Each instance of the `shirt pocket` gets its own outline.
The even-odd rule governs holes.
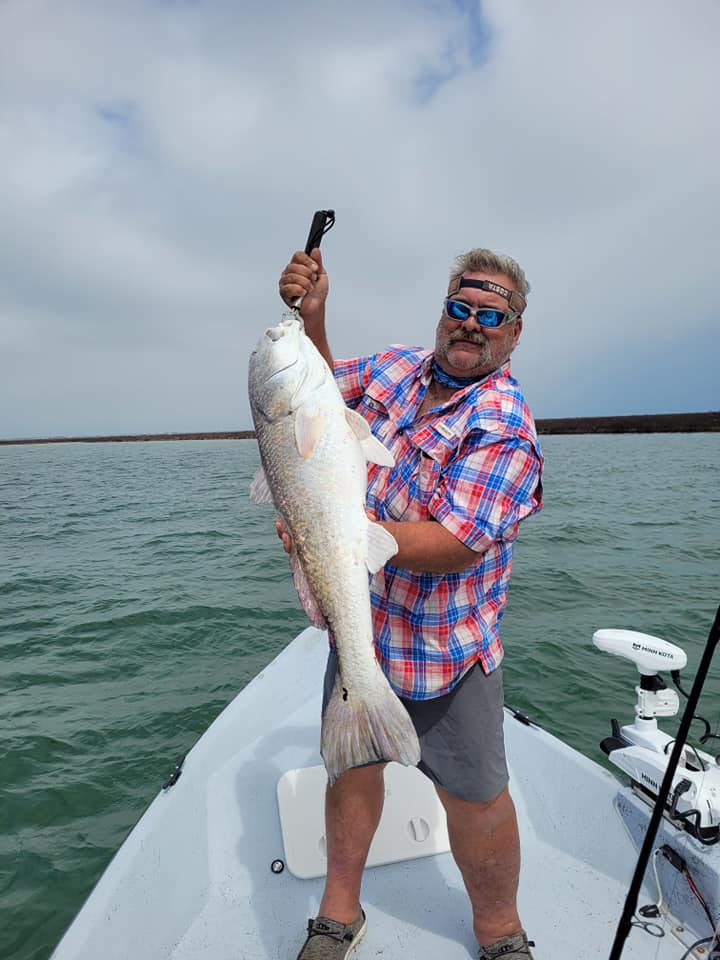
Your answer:
[[[418,467],[408,486],[408,500],[403,520],[425,520],[430,519],[428,505],[436,490],[440,477],[440,463],[422,450],[420,453]]]
[[[404,510],[407,505],[407,497],[402,505],[402,483],[397,467],[390,469],[372,462],[367,462],[367,475],[368,481],[366,505],[375,519],[398,519],[395,514]],[[386,447],[397,458],[397,446],[394,442],[397,434],[397,429],[382,403],[365,394],[357,411],[364,417],[376,439]],[[388,496],[395,501],[392,516],[387,508]]]
[[[410,492],[408,483],[402,474],[399,472],[390,478],[382,498],[382,507],[379,513],[381,519],[397,521],[407,519],[406,514],[408,510]]]
[[[444,474],[457,452],[461,437],[442,421],[422,427],[411,438],[418,449],[419,457],[418,467],[411,480],[409,492],[409,504],[405,518],[421,520],[434,519],[429,511],[429,505],[443,481]]]
[[[401,473],[390,478],[385,497],[385,508],[388,519],[410,521],[425,520],[432,519],[428,506],[438,488],[442,474],[442,469],[452,455],[455,446],[439,435],[425,428],[411,439],[414,452],[414,461],[406,462]]]
[[[357,412],[361,414],[370,427],[373,434],[380,442],[389,447],[392,442],[396,432],[395,426],[390,418],[386,409],[381,403],[364,394]]]

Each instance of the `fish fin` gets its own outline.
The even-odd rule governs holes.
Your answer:
[[[346,420],[360,443],[366,460],[384,466],[392,467],[395,463],[392,453],[373,435],[367,422],[360,414],[350,408],[346,407],[345,412]]]
[[[274,499],[268,483],[264,470],[261,466],[256,472],[251,483],[250,490],[250,499],[253,503],[258,504],[274,503]]]
[[[366,564],[369,571],[374,574],[378,572],[392,556],[398,552],[399,548],[395,537],[379,524],[368,521],[368,550],[366,558]]]
[[[415,729],[407,711],[390,686],[377,663],[378,681],[372,692],[372,700],[363,699],[350,687],[345,686],[338,671],[332,695],[323,715],[321,738],[321,751],[330,783],[334,783],[345,770],[373,762],[394,760],[407,765],[417,765],[420,759],[420,747]]]
[[[303,405],[297,411],[295,415],[295,437],[297,450],[303,459],[308,459],[312,454],[325,429],[326,423],[324,415],[319,410]]]
[[[294,544],[289,558],[291,570],[295,587],[302,606],[311,623],[319,629],[323,630],[327,629],[327,623],[318,603],[309,585],[296,550]]]

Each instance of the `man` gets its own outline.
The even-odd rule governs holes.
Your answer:
[[[318,248],[310,256],[298,251],[280,276],[280,294],[287,304],[301,297],[305,331],[332,368],[346,403],[359,411],[395,457],[395,468],[368,465],[367,513],[393,533],[400,550],[371,581],[374,635],[379,662],[415,724],[421,746],[420,768],[433,782],[446,812],[451,848],[470,898],[481,960],[526,960],[533,957],[515,905],[520,863],[517,823],[509,791],[503,739],[502,649],[497,631],[506,603],[513,548],[519,522],[541,508],[542,459],[533,421],[517,382],[510,377],[509,358],[519,341],[529,284],[517,262],[486,249],[473,250],[457,258],[437,328],[434,351],[396,346],[371,357],[334,363],[324,327],[328,280]],[[362,871],[383,808],[383,763],[346,770],[326,793],[327,878],[318,917],[308,923],[308,936],[297,960],[341,960],[357,943],[367,926],[360,902]],[[327,703],[337,666],[331,649],[325,683]],[[288,534],[278,525],[287,550]]]

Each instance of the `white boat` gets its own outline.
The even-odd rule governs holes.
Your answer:
[[[116,855],[53,954],[57,960],[293,960],[303,940],[307,918],[316,915],[323,884],[312,858],[322,866],[322,776],[317,778],[321,684],[327,648],[326,634],[308,627],[235,698],[185,757],[170,786],[163,788]],[[596,960],[608,957],[651,811],[638,790],[509,709],[505,724],[512,793],[518,813],[523,855],[519,908],[538,960]],[[477,955],[466,894],[433,805],[411,771],[392,765],[399,772],[389,788],[380,842],[365,873],[362,897],[369,928],[357,951],[358,958],[458,960]],[[720,912],[720,845],[706,845],[667,818],[663,819],[638,905],[659,905],[632,927],[621,956],[630,960],[681,960],[692,943],[712,935],[710,922],[684,873],[659,850],[664,846],[680,855],[716,922]],[[708,942],[686,955],[709,960]]]

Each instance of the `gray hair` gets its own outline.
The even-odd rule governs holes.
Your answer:
[[[450,283],[462,276],[466,272],[480,272],[490,274],[504,274],[511,280],[514,287],[525,299],[531,288],[523,270],[515,260],[507,256],[485,248],[476,248],[459,255],[456,259],[450,274]]]

